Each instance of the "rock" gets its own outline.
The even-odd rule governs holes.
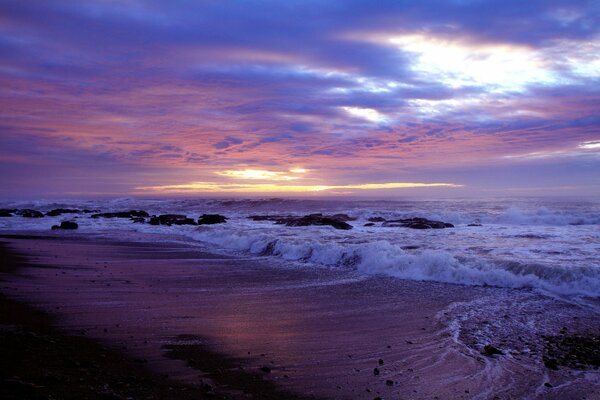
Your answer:
[[[408,245],[400,247],[404,250],[415,250],[420,248],[420,246],[416,245]]]
[[[303,226],[318,225],[316,226],[328,225],[334,227],[335,229],[348,230],[352,229],[351,225],[344,221],[338,220],[332,217],[321,216],[323,214],[312,214],[303,217],[297,218],[293,218],[285,221],[285,226]]]
[[[371,222],[367,223],[366,223],[362,226],[367,227],[374,226],[375,224]]]
[[[58,209],[54,209],[46,213],[47,216],[58,216],[64,214],[75,214],[82,213],[82,211],[75,209],[64,209],[60,208]]]
[[[60,225],[61,226],[57,225],[52,226],[52,230],[60,229],[73,230],[78,229],[78,224],[74,222],[70,221],[62,221]]]
[[[17,210],[15,209],[0,209],[0,217],[12,217],[13,215]]]
[[[385,222],[386,220],[385,218],[381,217],[377,216],[379,217],[372,217],[368,218],[368,221],[371,222]]]
[[[545,359],[544,360],[544,366],[550,369],[554,370],[558,370],[558,363],[556,359],[551,358],[547,358]]]
[[[386,385],[389,386],[393,386],[394,384],[393,380],[386,380]]]
[[[137,223],[143,223],[145,222],[145,218],[141,217],[135,217],[131,218],[132,222]]]
[[[466,226],[471,227],[481,227],[482,225],[483,224],[475,223],[471,223]]]
[[[485,345],[482,354],[483,354],[489,357],[495,355],[503,355],[504,353],[500,350],[497,348],[493,346],[488,344],[489,345]]]
[[[287,226],[306,226],[315,225],[319,226],[328,225],[337,229],[346,230],[352,229],[353,226],[342,220],[338,219],[333,216],[324,216],[321,212],[300,217],[296,216],[284,216],[262,215],[250,216],[249,218],[255,221],[272,221],[278,224],[284,224]],[[347,216],[344,214],[336,214],[342,216],[343,220]]]
[[[378,376],[380,374],[380,370],[378,368],[374,368],[373,370],[373,374],[376,376]]]
[[[544,385],[546,387],[552,388],[554,386],[548,382],[545,382]]]
[[[215,224],[226,223],[227,218],[221,215],[217,214],[204,214],[198,218],[198,225],[211,224]]]
[[[354,221],[358,218],[351,217],[346,214],[341,214],[335,214],[331,216],[331,218],[336,220],[345,222],[350,221]]]
[[[352,229],[353,226],[342,220],[350,217],[344,214],[338,214],[330,216],[325,216],[322,214],[311,214],[301,217],[287,215],[289,216],[271,215],[255,215],[248,217],[254,221],[272,221],[278,224],[289,226],[299,226],[322,225],[328,225],[333,227],[336,229],[343,229],[345,230]],[[336,216],[337,216],[342,219],[337,219]]]
[[[173,214],[164,214],[157,217],[153,216],[149,222],[152,225],[165,225],[169,226],[174,225],[197,225],[193,218],[189,218],[185,215]]]
[[[453,224],[425,219],[425,218],[416,217],[414,218],[394,220],[387,221],[382,224],[383,227],[404,227],[414,229],[438,229],[451,228],[455,226]]]
[[[271,368],[268,367],[268,366],[264,366],[260,368],[261,371],[266,373],[270,373],[271,372]]]
[[[379,359],[378,362],[379,365],[383,365],[384,364],[384,360],[383,359]]]
[[[18,210],[17,209],[16,214],[26,218],[40,218],[44,216],[44,214],[38,211],[30,209],[21,209],[23,210]]]
[[[124,218],[145,217],[149,217],[149,214],[147,212],[140,210],[141,211],[131,210],[130,211],[116,212],[94,214],[90,217],[95,218]]]

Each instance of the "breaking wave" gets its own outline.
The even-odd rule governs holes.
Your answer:
[[[384,241],[347,244],[331,241],[285,238],[276,238],[270,235],[234,232],[223,230],[207,229],[191,234],[194,239],[224,248],[265,256],[275,256],[285,260],[314,263],[321,265],[353,268],[362,273],[373,275],[383,275],[410,280],[433,281],[469,285],[514,288],[532,288],[558,294],[593,296],[600,296],[600,269],[592,267],[562,267],[532,263],[523,263],[516,261],[500,261],[471,257],[461,257],[442,250],[425,250],[421,252],[406,251],[399,245]]]

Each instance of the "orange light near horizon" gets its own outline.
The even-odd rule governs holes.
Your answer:
[[[446,187],[453,188],[462,187],[465,185],[448,183],[426,183],[404,182],[376,183],[341,185],[288,185],[266,184],[238,184],[226,183],[222,184],[211,182],[193,182],[185,184],[135,187],[136,190],[158,193],[187,193],[196,192],[200,193],[205,192],[213,193],[217,192],[228,193],[294,193],[319,192],[331,190],[341,190],[353,189],[364,190],[387,189],[422,188],[433,187]]]

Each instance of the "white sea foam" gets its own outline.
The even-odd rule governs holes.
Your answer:
[[[442,250],[406,251],[399,245],[384,241],[378,241],[355,244],[338,243],[333,241],[324,242],[317,239],[280,238],[264,234],[232,232],[221,228],[215,229],[205,228],[191,235],[197,240],[221,247],[258,254],[276,256],[286,260],[314,263],[323,265],[354,268],[365,274],[384,275],[403,279],[433,281],[470,285],[486,285],[513,288],[535,288],[555,293],[594,296],[600,296],[600,267],[574,267],[566,268],[558,266],[502,260],[495,261],[474,257],[462,257]]]

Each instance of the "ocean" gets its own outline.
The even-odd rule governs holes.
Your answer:
[[[406,280],[433,281],[466,285],[511,288],[532,288],[549,294],[575,296],[600,296],[600,202],[533,199],[393,201],[259,199],[162,199],[158,200],[122,198],[110,200],[76,200],[21,202],[3,202],[0,208],[30,208],[45,212],[57,208],[91,209],[106,212],[131,210],[144,210],[151,214],[183,214],[196,219],[202,214],[220,214],[229,218],[225,224],[196,226],[158,226],[136,223],[126,219],[90,218],[88,214],[35,218],[0,218],[0,231],[39,231],[50,233],[51,226],[66,220],[76,221],[79,226],[77,233],[88,233],[110,238],[124,238],[129,233],[159,233],[161,241],[166,236],[186,237],[199,246],[218,252],[269,257],[276,263],[283,260],[300,268],[323,267],[344,269],[367,275],[384,275]],[[328,226],[288,226],[267,221],[255,221],[247,217],[254,215],[288,215],[301,216],[314,213],[345,214],[355,219],[347,222],[354,228],[347,230],[338,230]],[[386,227],[380,222],[367,226],[369,219],[378,217],[390,220],[419,217],[451,223],[454,228],[421,230],[399,227]]]

